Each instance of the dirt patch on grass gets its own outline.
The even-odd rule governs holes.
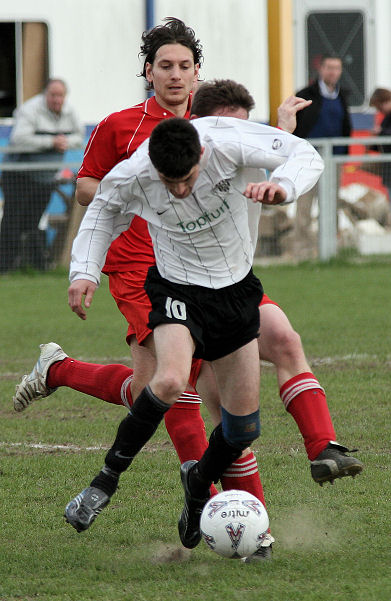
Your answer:
[[[162,543],[157,545],[155,549],[151,549],[150,559],[151,563],[156,564],[179,563],[188,562],[191,556],[191,550],[185,548],[181,546],[170,544],[166,544]]]

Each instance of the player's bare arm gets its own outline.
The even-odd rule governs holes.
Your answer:
[[[255,202],[261,202],[262,204],[275,205],[282,203],[287,199],[287,193],[285,189],[276,183],[268,182],[261,182],[255,183],[251,182],[247,184],[244,194],[247,198],[252,200]]]
[[[283,130],[291,133],[296,129],[297,122],[296,117],[297,112],[306,108],[312,103],[312,100],[306,100],[302,98],[295,96],[290,96],[277,108],[278,122],[278,127]]]
[[[99,184],[100,180],[92,177],[82,177],[77,179],[76,190],[75,197],[78,203],[83,206],[88,206],[94,197]]]
[[[72,282],[68,289],[68,303],[72,311],[76,313],[81,319],[86,320],[87,316],[85,309],[88,309],[91,305],[93,296],[98,285],[89,280],[79,279]],[[83,298],[85,295],[84,304],[83,308]]]

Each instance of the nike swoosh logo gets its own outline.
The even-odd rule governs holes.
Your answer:
[[[162,211],[157,211],[157,215],[159,215],[159,216],[168,211],[168,209],[166,209]]]
[[[131,456],[126,456],[120,453],[122,452],[118,451],[115,451],[115,456],[121,459],[125,459],[130,460],[134,458]]]

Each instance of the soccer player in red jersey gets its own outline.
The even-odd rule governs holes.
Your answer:
[[[79,173],[77,197],[81,204],[87,204],[92,199],[100,180],[114,164],[131,155],[159,121],[175,115],[189,116],[189,94],[197,77],[201,56],[199,45],[197,54],[181,41],[167,41],[166,35],[179,25],[177,20],[169,20],[167,25],[158,27],[143,36],[142,52],[146,58],[143,74],[154,87],[155,95],[139,105],[109,116],[96,127],[87,146],[82,167]],[[50,391],[60,385],[66,385],[118,404],[130,405],[154,370],[154,358],[143,343],[149,334],[146,324],[150,307],[143,288],[147,269],[154,261],[152,246],[145,221],[135,217],[129,230],[117,238],[111,246],[106,260],[105,271],[109,277],[111,292],[129,323],[127,339],[131,346],[136,376],[134,380],[130,369],[124,366],[93,366],[70,359],[61,350],[51,369],[46,383]],[[294,332],[286,317],[277,305],[265,297],[260,309],[262,317],[261,357],[276,364],[281,393],[285,405],[295,418],[304,437],[309,458],[314,459],[335,437],[323,390],[311,372],[305,359],[298,334]],[[189,389],[166,415],[167,429],[177,449],[181,462],[199,456],[207,444],[202,420],[199,413],[199,397],[193,389]],[[255,456],[250,451],[234,463],[224,476],[223,488],[246,488],[264,500],[258,474]],[[320,406],[324,413],[318,415],[316,422],[306,419],[307,412],[317,414]],[[196,383],[200,365],[199,361],[193,371],[192,384]],[[152,32],[163,43],[160,47],[151,43]],[[247,118],[251,106],[245,106],[243,118]],[[205,390],[200,378],[198,388]],[[222,100],[221,106],[225,112],[227,108]],[[141,311],[133,311],[138,303]]]

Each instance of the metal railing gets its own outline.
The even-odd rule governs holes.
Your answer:
[[[391,215],[389,194],[391,190],[391,154],[369,153],[364,150],[375,145],[391,145],[391,136],[375,137],[334,138],[310,140],[321,154],[326,166],[314,193],[314,200],[306,208],[302,198],[289,207],[264,207],[260,223],[259,241],[256,256],[266,262],[275,256],[284,262],[316,258],[324,262],[335,256],[345,247],[354,248],[360,253],[391,252]],[[17,246],[6,243],[14,267],[30,264],[47,268],[59,263],[67,265],[69,258],[69,249],[83,212],[74,200],[76,174],[82,159],[82,149],[67,154],[63,160],[43,162],[26,161],[17,163],[9,159],[8,155],[15,152],[13,148],[0,146],[0,216],[6,213],[7,195],[11,195],[8,201],[8,208],[20,204],[22,214],[11,214],[11,229],[7,236],[18,240]],[[332,153],[336,146],[356,147],[353,153],[341,155]],[[40,179],[47,181],[47,189],[41,200],[37,197]],[[311,212],[304,221],[304,229],[299,227],[301,214],[306,210]],[[4,232],[0,241],[0,263],[4,254]],[[304,234],[308,236],[307,247],[302,250]],[[384,169],[388,170],[388,187],[384,179]],[[360,146],[365,152],[356,153]],[[72,160],[72,153],[77,156],[77,160]]]
[[[318,140],[309,140],[317,149],[323,158],[325,165],[324,172],[319,181],[319,192],[318,196],[319,208],[319,229],[318,244],[319,260],[326,261],[337,255],[338,249],[337,239],[338,235],[337,217],[338,207],[338,192],[340,185],[338,178],[338,173],[345,165],[356,165],[362,167],[364,171],[371,165],[385,164],[389,166],[391,172],[391,153],[361,154],[333,155],[333,149],[337,146],[361,146],[365,147],[391,145],[391,136],[375,137],[333,138]],[[378,177],[382,179],[381,169],[377,169]],[[357,183],[361,183],[363,177],[357,176]],[[377,173],[372,169],[370,173]],[[389,184],[391,187],[391,175]]]
[[[76,175],[81,163],[83,150],[68,151],[62,159],[43,161],[34,160],[34,153],[23,153],[22,160],[16,160],[14,147],[0,147],[0,213],[1,219],[0,242],[0,271],[4,272],[16,268],[30,266],[40,269],[47,269],[67,261],[64,254],[65,246],[69,247],[69,228],[72,221],[71,217],[75,207],[74,198]],[[77,156],[79,160],[72,160]]]
[[[391,253],[391,153],[382,153],[370,150],[371,146],[391,146],[391,136],[375,137],[326,138],[309,140],[317,149],[325,162],[324,172],[312,192],[298,199],[297,203],[286,207],[263,208],[260,224],[260,233],[256,256],[265,262],[272,257],[288,262],[316,258],[322,261],[326,261],[337,255],[343,248],[353,248],[360,254]],[[332,154],[336,146],[353,147],[348,154]]]

